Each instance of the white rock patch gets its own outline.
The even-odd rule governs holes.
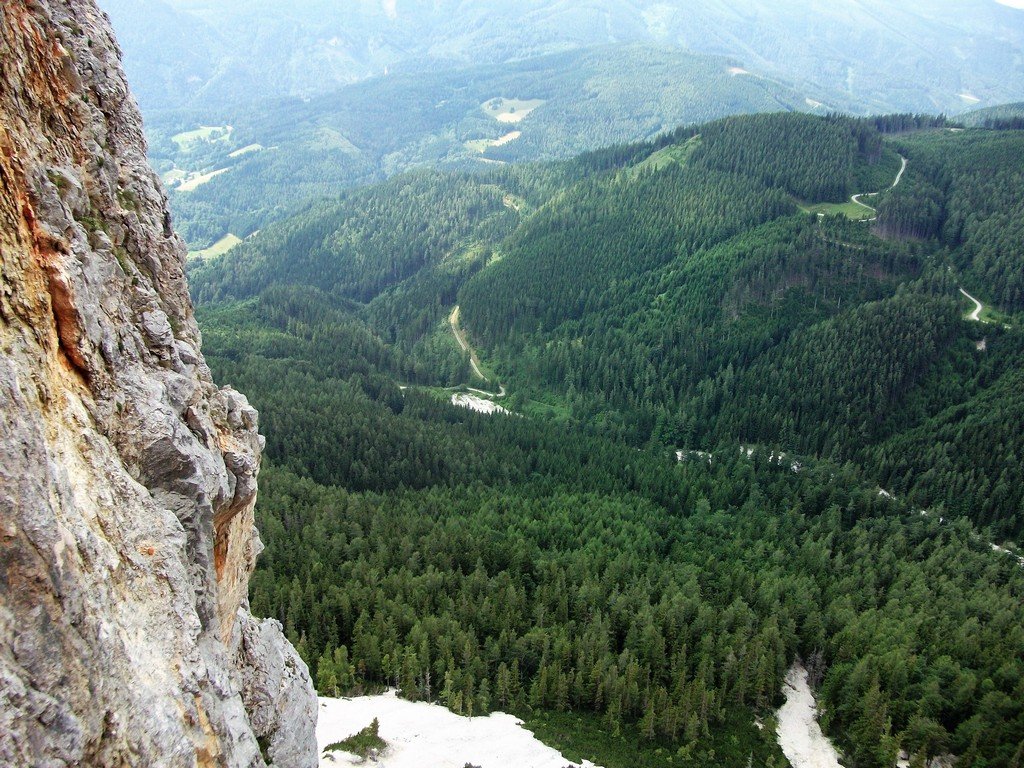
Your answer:
[[[511,714],[493,713],[486,717],[469,718],[456,715],[442,706],[400,699],[392,691],[382,695],[342,699],[320,698],[317,742],[321,757],[320,766],[336,768],[360,764],[359,758],[343,752],[334,752],[324,757],[323,750],[328,744],[343,740],[364,728],[376,717],[379,723],[379,734],[389,745],[374,765],[380,768],[463,768],[467,763],[485,768],[563,768],[573,764],[558,752],[542,743]],[[581,768],[597,768],[585,760]]]
[[[817,719],[817,705],[808,683],[808,672],[801,663],[795,662],[787,674],[783,687],[786,701],[777,714],[777,738],[784,754],[794,768],[841,768],[837,751],[822,731]]]
[[[457,393],[452,396],[451,403],[456,406],[466,408],[480,413],[487,414],[501,413],[506,414],[510,413],[507,409],[491,401],[478,396],[466,393]]]

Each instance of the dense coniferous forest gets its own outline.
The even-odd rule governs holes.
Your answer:
[[[1024,102],[1016,102],[971,111],[961,118],[961,122],[972,127],[1003,128],[1012,126],[1015,121],[1020,121],[1024,116]],[[1021,127],[1018,123],[1015,128],[1019,129]]]
[[[586,716],[620,739],[659,749],[663,765],[781,764],[781,756],[752,720],[772,714],[786,669],[798,656],[808,664],[826,715],[823,723],[855,768],[891,766],[901,748],[917,763],[951,752],[966,766],[1019,767],[1024,747],[1024,571],[1013,557],[990,549],[1024,530],[1022,330],[1013,279],[1022,272],[1017,241],[1024,134],[1015,130],[953,129],[942,120],[905,115],[874,119],[768,115],[725,120],[558,163],[496,167],[480,173],[418,172],[306,207],[219,258],[193,262],[191,276],[208,358],[218,380],[250,393],[268,441],[258,514],[267,548],[252,582],[253,611],[281,619],[325,695],[398,687],[408,698],[436,700],[465,715],[500,710]],[[481,415],[450,405],[451,394],[471,387],[496,393],[513,415]],[[851,221],[844,214],[850,195],[876,191],[877,221]],[[449,318],[454,307],[484,369],[478,375],[453,334]],[[980,321],[969,320],[961,286],[986,304]]]
[[[1024,169],[1021,164],[1021,131],[1008,129],[973,132],[965,136],[950,132],[906,137],[896,144],[915,160],[906,183],[889,192],[881,209],[880,224],[886,233],[936,239],[956,251],[956,264],[964,274],[970,288],[987,295],[1000,307],[1013,311],[1024,309],[1024,201],[1020,192],[1024,182]]]

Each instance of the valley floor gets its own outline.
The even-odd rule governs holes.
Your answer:
[[[469,718],[457,715],[441,705],[403,700],[393,690],[384,694],[349,698],[321,698],[317,734],[322,768],[362,764],[364,760],[342,751],[324,753],[326,747],[358,732],[376,718],[379,722],[379,734],[390,745],[374,762],[382,768],[462,768],[468,764],[485,768],[500,768],[513,765],[519,768],[565,768],[573,764],[554,749],[543,744],[512,715],[496,712],[484,717]],[[837,751],[819,726],[817,704],[808,682],[808,673],[801,663],[795,662],[787,674],[783,688],[786,700],[777,713],[777,739],[792,768],[841,768]],[[581,768],[599,768],[584,760]]]

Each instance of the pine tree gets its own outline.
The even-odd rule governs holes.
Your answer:
[[[852,725],[850,732],[851,741],[854,746],[853,761],[860,768],[890,768],[895,761],[897,749],[896,741],[891,734],[891,722],[888,716],[888,707],[886,699],[880,688],[879,680],[876,675],[861,702],[859,716]]]
[[[648,740],[654,740],[656,733],[657,715],[653,701],[649,701],[647,705],[643,716],[640,721],[640,730],[643,737]]]
[[[512,699],[509,669],[505,662],[501,662],[498,667],[496,681],[496,694],[499,707],[503,709],[507,709]]]
[[[490,712],[491,704],[490,684],[488,679],[484,677],[479,686],[477,692],[477,703],[476,710],[481,714],[486,714]]]

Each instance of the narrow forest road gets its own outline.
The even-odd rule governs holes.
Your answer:
[[[458,343],[463,351],[469,353],[472,367],[477,376],[486,382],[488,379],[483,373],[479,365],[479,359],[475,352],[470,345],[459,325],[460,307],[456,305],[450,315],[449,320],[452,331]]]
[[[851,202],[869,210],[876,214],[878,209],[863,202],[860,198],[878,196],[881,192],[873,192],[871,193],[861,193],[851,196]],[[900,155],[901,167],[892,185],[888,189],[894,189],[900,182],[908,165],[908,159]],[[877,215],[875,217],[866,221],[873,221],[877,219]]]
[[[983,311],[984,307],[982,303],[968,293],[961,287],[958,291],[975,304],[976,308],[966,316],[968,320],[979,322],[983,322],[980,317],[980,313]]]
[[[456,305],[448,318],[453,333],[461,349],[469,354],[472,367],[477,376],[485,382],[489,382],[488,378],[484,375],[481,369],[478,355],[468,342],[467,338],[459,323],[460,313],[460,307]],[[490,397],[504,398],[507,394],[504,386],[499,383],[499,390],[497,394],[467,387],[471,391]]]

